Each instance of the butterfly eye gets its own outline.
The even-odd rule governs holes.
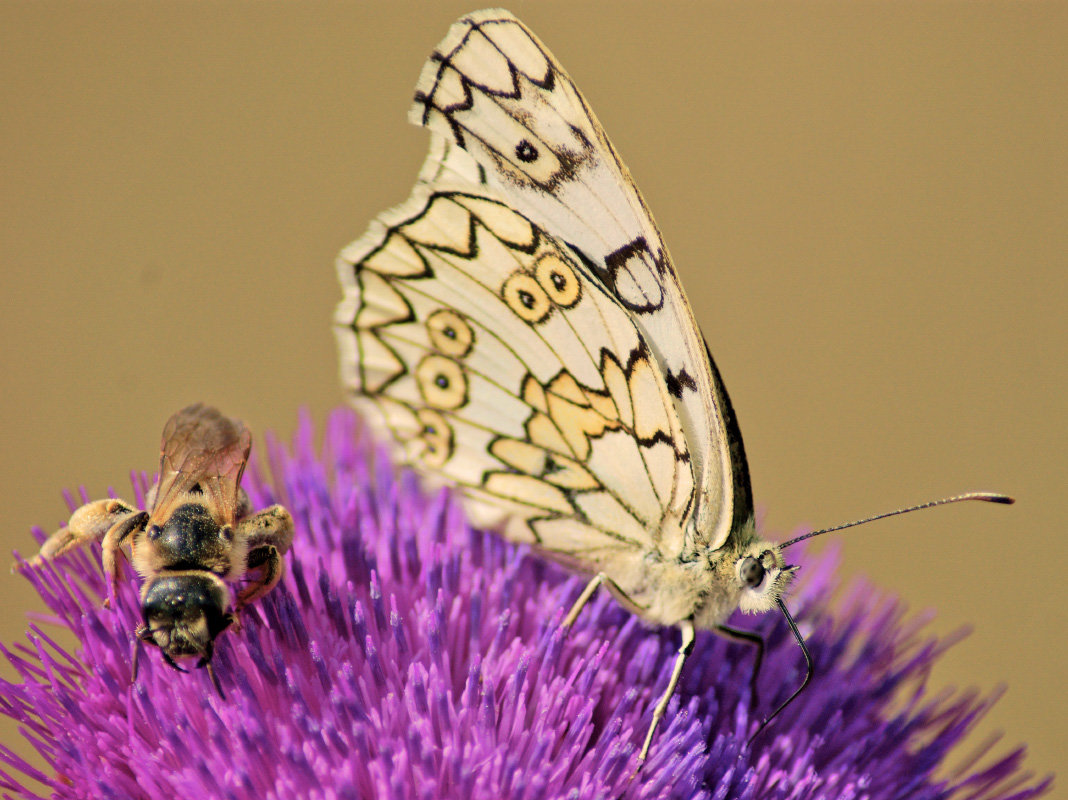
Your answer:
[[[750,588],[756,588],[763,582],[766,572],[762,563],[752,556],[744,558],[739,568],[739,575],[743,583]]]

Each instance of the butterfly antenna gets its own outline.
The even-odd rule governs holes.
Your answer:
[[[857,526],[878,520],[928,508],[960,502],[974,500],[1004,504],[1011,504],[1015,502],[1014,498],[999,493],[973,492],[940,499],[884,513],[824,529],[811,532],[795,538],[779,545],[780,549],[784,549],[794,544],[813,537]]]
[[[770,715],[765,719],[749,739],[748,744],[752,743],[786,707],[796,699],[806,687],[814,674],[814,664],[807,646],[794,621],[780,597],[776,602],[786,621],[793,635],[801,648],[806,664],[806,673],[804,679],[798,688]]]

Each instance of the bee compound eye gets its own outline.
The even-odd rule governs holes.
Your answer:
[[[149,526],[146,532],[147,535],[150,540],[155,540],[159,538],[161,534],[162,530],[160,526],[156,524]]]
[[[743,560],[739,569],[739,575],[744,584],[750,588],[756,588],[763,582],[766,572],[765,568],[761,562],[750,556]]]

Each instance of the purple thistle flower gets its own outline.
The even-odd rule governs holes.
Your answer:
[[[782,620],[773,614],[742,620],[768,639],[758,712],[750,713],[748,681],[753,656],[744,646],[702,633],[643,769],[631,779],[654,702],[666,684],[677,645],[675,630],[651,631],[600,591],[565,637],[559,623],[584,583],[512,544],[466,527],[459,505],[445,491],[428,499],[409,472],[396,473],[384,453],[371,448],[351,411],[330,417],[321,454],[315,450],[311,423],[302,421],[291,453],[269,441],[270,482],[253,463],[244,482],[256,508],[281,501],[298,523],[284,583],[243,614],[243,629],[220,637],[214,663],[228,700],[217,698],[204,671],[181,676],[151,651],[142,654],[138,682],[130,686],[132,632],[138,619],[137,580],[128,569],[114,612],[99,606],[106,589],[96,549],[60,559],[28,576],[61,625],[71,630],[83,646],[77,657],[65,652],[41,625],[30,624],[27,643],[2,649],[23,680],[0,683],[0,711],[15,720],[52,770],[46,776],[1,746],[0,784],[10,797],[43,797],[24,784],[33,778],[50,797],[401,798],[716,798],[820,798],[1025,800],[1042,794],[1050,784],[1021,771],[1023,749],[945,777],[943,760],[994,700],[971,692],[929,695],[923,679],[947,644],[921,635],[922,620],[906,620],[901,604],[858,583],[830,608],[836,559],[826,554],[803,559],[805,576],[789,600],[818,666],[812,685],[750,746],[745,743],[763,713],[778,705],[803,678],[803,661]],[[148,477],[133,480],[140,503]]]

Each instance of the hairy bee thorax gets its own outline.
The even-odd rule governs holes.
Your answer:
[[[150,524],[144,532],[144,542],[134,541],[133,563],[139,574],[144,576],[166,571],[177,571],[195,569],[209,571],[217,575],[229,578],[244,563],[248,548],[244,539],[236,539],[233,526],[219,523],[212,512],[202,504],[191,502],[179,506],[163,524]]]

